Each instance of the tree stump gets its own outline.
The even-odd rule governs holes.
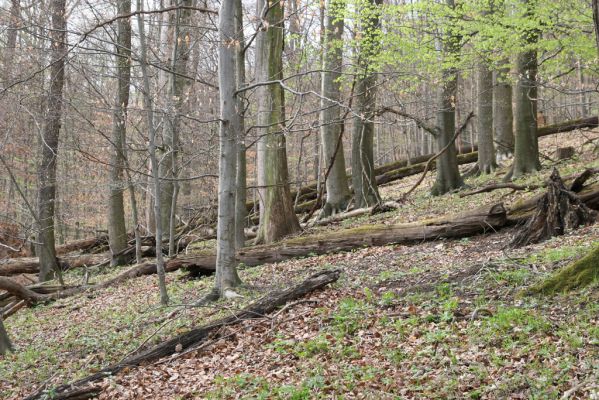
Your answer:
[[[564,147],[558,148],[555,152],[555,158],[558,160],[562,160],[569,159],[573,157],[575,153],[575,151],[574,147],[570,146],[566,147]]]
[[[562,235],[569,231],[584,225],[589,225],[597,221],[597,213],[585,205],[577,195],[566,188],[558,172],[554,167],[547,186],[547,192],[539,200],[533,215],[520,232],[517,233],[511,243],[511,247],[519,247],[543,241],[552,237]]]

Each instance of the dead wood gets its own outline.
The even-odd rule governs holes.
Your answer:
[[[100,235],[102,236],[93,237],[72,241],[56,247],[56,255],[62,255],[77,251],[84,253],[88,253],[92,252],[96,248],[100,248],[108,246],[108,235]]]
[[[547,192],[538,200],[535,211],[532,216],[520,231],[516,235],[510,244],[511,247],[519,247],[543,241],[552,237],[562,235],[569,231],[584,225],[588,225],[597,221],[597,212],[591,209],[574,193],[568,190],[564,184],[558,172],[555,167],[549,179],[547,187]]]
[[[271,293],[249,305],[241,311],[232,315],[196,328],[153,347],[132,356],[119,363],[109,366],[90,376],[54,389],[52,399],[73,399],[85,393],[97,393],[101,390],[97,388],[86,386],[117,373],[126,367],[136,366],[146,362],[150,362],[165,357],[199,346],[211,336],[219,334],[219,330],[224,327],[238,324],[245,320],[262,318],[289,302],[301,298],[314,291],[322,288],[338,280],[341,270],[325,270],[312,275],[302,282],[284,290]],[[33,394],[25,398],[30,400],[43,398],[47,393],[42,391]]]
[[[584,171],[574,179],[570,186],[570,191],[574,192],[578,192],[582,190],[585,183],[594,175],[598,173],[599,173],[599,168],[589,168]]]
[[[491,192],[495,190],[502,189],[511,189],[515,191],[528,190],[535,190],[540,187],[536,185],[519,185],[509,182],[499,183],[491,184],[487,186],[468,192],[458,194],[461,198],[481,193]]]

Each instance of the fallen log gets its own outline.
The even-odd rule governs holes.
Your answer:
[[[79,251],[83,253],[89,253],[93,249],[97,247],[102,247],[108,245],[108,235],[100,235],[102,236],[93,237],[72,241],[56,247],[56,255],[64,255],[72,252]]]
[[[303,297],[312,292],[322,288],[338,280],[340,274],[340,270],[325,270],[312,275],[302,282],[286,289],[269,294],[255,302],[249,305],[239,312],[232,315],[193,329],[137,354],[131,356],[119,363],[111,365],[90,376],[53,389],[51,399],[70,399],[79,398],[86,393],[99,393],[101,388],[85,386],[115,374],[127,367],[137,366],[143,363],[154,361],[192,348],[204,343],[212,336],[219,336],[219,330],[224,327],[235,325],[247,320],[264,318],[268,314],[289,302]],[[40,399],[50,394],[41,390],[26,397],[27,400]]]
[[[369,225],[323,234],[302,236],[285,240],[274,244],[257,246],[241,249],[237,254],[237,260],[247,266],[257,266],[263,264],[278,262],[294,258],[311,255],[318,255],[351,250],[367,246],[378,246],[390,244],[408,243],[445,238],[465,237],[498,229],[507,224],[506,211],[501,203],[489,206],[485,206],[470,212],[456,216],[444,217],[416,223],[389,225]],[[199,255],[191,255],[179,258],[180,261],[185,260],[187,268],[191,275],[204,275],[214,271],[216,258],[215,253]]]
[[[592,117],[584,118],[572,120],[564,121],[555,124],[542,126],[537,129],[537,133],[538,137],[541,137],[559,133],[566,132],[578,129],[590,128],[594,128],[598,126],[598,119],[597,115]]]
[[[536,185],[520,185],[509,182],[504,183],[499,183],[491,184],[475,190],[468,192],[460,193],[459,196],[461,198],[477,194],[489,192],[496,190],[503,189],[511,189],[515,191],[528,190],[535,190],[540,187]]]

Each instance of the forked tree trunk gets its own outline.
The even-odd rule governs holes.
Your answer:
[[[238,142],[239,114],[237,108],[239,103],[236,94],[237,87],[236,70],[237,55],[239,43],[237,42],[235,2],[240,0],[223,0],[219,12],[219,30],[220,38],[218,52],[218,67],[220,103],[220,119],[219,142],[220,153],[219,162],[219,182],[218,205],[216,269],[216,288],[222,297],[228,289],[238,286],[242,282],[237,274],[236,247],[236,226],[235,215],[237,158],[238,154]]]
[[[113,115],[112,142],[112,150],[110,170],[110,182],[108,204],[108,223],[109,245],[112,256],[111,266],[122,265],[127,262],[126,257],[122,252],[127,246],[127,232],[125,220],[124,199],[124,193],[125,185],[123,172],[126,165],[125,153],[127,112],[129,100],[129,89],[131,77],[131,26],[129,17],[116,20],[117,28],[116,65],[117,71],[117,93],[115,97],[115,107]],[[131,13],[131,0],[118,0],[117,5],[117,16]]]
[[[260,188],[260,226],[258,231],[257,242],[271,243],[300,230],[299,222],[294,212],[289,186],[285,131],[285,109],[283,88],[277,84],[261,85],[257,92],[258,106],[257,125],[262,128],[256,130],[260,136],[258,147],[258,184]],[[271,4],[261,0],[257,0],[257,20],[264,20],[264,25],[256,36],[256,82],[265,82],[283,79],[283,64],[282,57],[284,42],[283,32],[284,28],[284,20],[282,4],[278,2]]]
[[[354,204],[356,208],[370,207],[382,203],[376,180],[374,161],[374,125],[376,98],[376,74],[369,64],[369,60],[378,53],[380,45],[376,40],[380,29],[379,10],[382,0],[370,0],[366,5],[370,18],[362,22],[361,30],[363,37],[360,44],[360,51],[358,67],[361,70],[357,73],[355,88],[355,110],[357,115],[353,121],[352,144],[352,183],[354,194]]]
[[[326,181],[326,202],[321,215],[325,217],[342,211],[347,208],[350,198],[350,192],[345,170],[345,160],[342,137],[342,125],[340,108],[338,104],[341,100],[341,84],[340,80],[343,61],[343,44],[342,40],[344,28],[343,14],[345,3],[334,0],[328,0],[326,7],[325,28],[325,41],[323,51],[323,71],[321,75],[321,93],[320,132],[322,140],[325,168],[331,168]]]
[[[512,87],[508,80],[509,66],[499,69],[495,76],[494,97],[493,116],[494,134],[494,138],[496,145],[496,149],[497,159],[500,161],[508,159],[513,156],[514,148],[513,116],[512,109]]]
[[[454,143],[450,144],[453,138],[456,129],[455,122],[455,104],[457,97],[457,83],[458,73],[455,67],[448,67],[442,73],[442,83],[438,98],[437,125],[439,131],[437,135],[437,152],[448,146],[447,150],[437,159],[437,169],[436,180],[432,190],[432,195],[441,195],[453,190],[457,189],[463,186],[463,181],[458,167],[456,147]],[[457,54],[459,50],[459,38],[451,33],[445,32],[439,40],[439,44],[444,55],[449,56]],[[455,8],[454,0],[446,0],[447,7]]]
[[[175,11],[173,40],[171,54],[171,71],[168,75],[166,99],[167,109],[163,127],[163,142],[166,148],[166,155],[161,161],[160,166],[161,186],[160,195],[162,227],[166,234],[164,236],[169,239],[169,255],[173,257],[175,250],[175,240],[174,229],[176,225],[176,206],[179,188],[177,180],[180,171],[179,162],[180,149],[179,136],[181,114],[187,101],[187,89],[192,81],[186,77],[188,66],[191,38],[191,21],[192,13],[190,9],[182,8]],[[193,0],[175,0],[174,4],[190,8],[193,4]]]
[[[140,64],[142,72],[143,88],[143,96],[147,127],[149,132],[148,150],[149,154],[154,193],[154,201],[155,237],[157,248],[161,247],[163,237],[162,230],[162,222],[160,216],[161,207],[160,188],[161,183],[158,162],[156,152],[156,130],[154,124],[153,104],[152,100],[149,76],[147,69],[147,49],[145,33],[145,24],[143,14],[139,13],[137,17],[139,29],[140,43]],[[156,251],[156,261],[161,304],[166,305],[169,301],[166,285],[164,266],[164,261],[162,251]],[[137,10],[143,11],[143,5],[142,0],[137,0]]]
[[[56,180],[57,158],[62,115],[63,89],[65,77],[66,37],[66,0],[53,0],[50,7],[52,26],[50,33],[51,46],[50,89],[47,101],[47,110],[40,144],[41,148],[41,159],[38,170],[38,211],[39,229],[37,239],[39,243],[37,251],[40,258],[40,266],[39,281],[49,280],[54,272],[61,278],[56,256],[54,226],[56,194]]]

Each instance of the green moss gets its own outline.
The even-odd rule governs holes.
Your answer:
[[[586,286],[599,279],[599,245],[592,249],[587,255],[565,267],[553,275],[529,289],[528,293],[541,293],[548,294],[568,291]]]

